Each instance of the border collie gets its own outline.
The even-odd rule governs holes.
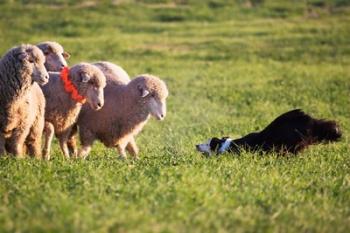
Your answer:
[[[242,149],[249,151],[274,152],[282,155],[287,153],[296,154],[310,145],[319,143],[336,141],[341,138],[342,134],[336,122],[322,119],[316,119],[305,113],[299,109],[295,109],[281,115],[269,124],[266,128],[259,132],[255,132],[238,139],[232,139],[228,137],[224,137],[220,139],[216,137],[209,139],[207,143],[196,145],[196,149],[200,152],[206,155],[217,154],[228,152],[239,154]]]

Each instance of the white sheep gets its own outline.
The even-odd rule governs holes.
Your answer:
[[[108,83],[105,89],[105,105],[98,111],[93,111],[87,106],[83,106],[77,122],[79,129],[79,133],[82,147],[79,152],[79,156],[84,158],[89,154],[93,142],[97,139],[101,141],[106,147],[116,147],[122,159],[126,158],[125,148],[133,157],[137,158],[138,150],[134,138],[142,129],[152,114],[157,120],[164,120],[166,113],[166,99],[168,95],[168,90],[164,82],[155,76],[145,74],[139,76],[132,80],[127,84],[123,84],[117,85]]]
[[[45,137],[45,142],[43,154],[46,159],[50,159],[50,148],[54,133],[59,140],[60,146],[63,153],[66,158],[70,157],[67,141],[71,133],[72,127],[76,121],[83,102],[73,96],[72,92],[68,92],[66,87],[67,85],[63,80],[67,79],[71,81],[78,94],[82,97],[86,98],[86,102],[89,103],[89,109],[98,110],[103,106],[104,102],[103,90],[106,84],[105,75],[96,67],[87,63],[79,63],[71,68],[69,72],[69,77],[65,78],[61,76],[66,74],[67,68],[66,68],[60,72],[49,72],[50,76],[50,82],[42,88],[47,102],[45,113],[45,129],[44,133]],[[70,155],[75,156],[74,151]]]
[[[42,51],[44,53],[45,57],[45,66],[48,72],[49,71],[60,71],[62,68],[67,66],[67,62],[66,61],[70,56],[69,52],[65,52],[63,48],[59,43],[51,41],[46,41],[38,44],[37,45]]]
[[[35,81],[42,85],[47,83],[49,77],[44,65],[45,58],[41,50],[35,46],[27,44],[13,48],[6,53],[0,61],[0,154],[4,154],[6,150],[10,153],[19,157],[23,156],[24,143],[26,143],[30,154],[38,158],[41,158],[41,140],[44,123],[44,116],[45,100],[42,91]]]

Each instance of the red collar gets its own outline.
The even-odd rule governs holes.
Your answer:
[[[62,79],[64,86],[64,88],[66,92],[71,94],[71,98],[77,102],[84,104],[86,100],[85,97],[79,94],[77,89],[74,85],[70,79],[69,74],[69,69],[68,67],[64,67],[61,71],[60,74],[60,78]]]

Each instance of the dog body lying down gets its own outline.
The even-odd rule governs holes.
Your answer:
[[[299,109],[297,109],[285,113],[279,116],[264,129],[262,131],[251,133],[241,138],[233,140],[227,137],[220,139],[215,137],[209,140],[208,143],[196,145],[198,151],[208,155],[213,153],[220,154],[224,152],[240,153],[241,148],[242,149],[250,151],[275,152],[281,154],[289,153],[296,154],[308,146],[314,144],[336,141],[341,138],[341,132],[336,122],[327,120],[313,118]]]

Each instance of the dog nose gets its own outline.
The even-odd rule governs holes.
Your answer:
[[[102,107],[102,103],[100,102],[96,105],[100,108]]]

